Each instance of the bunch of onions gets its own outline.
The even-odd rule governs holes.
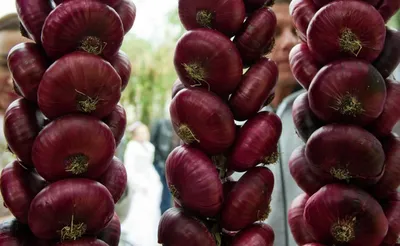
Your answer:
[[[290,229],[297,244],[302,245],[313,242],[314,240],[311,234],[308,232],[306,223],[303,216],[305,207],[307,202],[310,197],[306,194],[304,193],[299,195],[292,201],[288,213],[288,221],[290,228]]]

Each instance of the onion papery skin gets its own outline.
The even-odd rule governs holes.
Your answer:
[[[215,216],[221,209],[223,201],[223,187],[217,170],[212,162],[204,153],[197,149],[185,145],[175,148],[171,153],[167,159],[165,168],[167,184],[174,198],[185,210],[189,210],[202,216],[209,217]]]
[[[274,0],[244,0],[245,7],[246,11],[246,13],[248,16],[252,14],[257,10],[263,7],[270,7],[274,4]]]
[[[37,93],[40,82],[43,76],[49,65],[49,63],[46,58],[44,52],[40,46],[34,43],[22,43],[13,47],[10,51],[7,59],[8,61],[8,66],[13,78],[13,80],[18,90],[24,98],[36,103],[37,101]]]
[[[304,212],[304,218],[309,229],[313,236],[318,242],[335,243],[345,243],[350,246],[361,245],[380,245],[388,230],[388,222],[379,203],[372,198],[369,194],[358,188],[353,186],[342,184],[329,184],[310,197],[306,204]]]
[[[52,246],[54,243],[46,240],[41,240],[33,236],[28,226],[28,225],[23,224],[14,218],[7,220],[3,220],[0,224],[0,245],[9,246]]]
[[[15,155],[23,162],[26,167],[32,167],[33,163],[31,157],[33,144],[42,127],[44,122],[43,115],[39,111],[36,105],[22,98],[20,98],[11,103],[6,111],[4,118],[4,134],[8,144],[8,146]]]
[[[75,240],[84,235],[94,235],[98,233],[106,227],[111,220],[114,214],[114,203],[112,197],[107,188],[95,181],[87,179],[65,179],[51,184],[41,191],[34,199],[31,204],[28,218],[30,227],[35,236],[45,239],[57,239],[72,240],[71,236],[76,236]],[[68,231],[68,226],[70,230],[72,222],[75,227],[73,231],[75,235],[63,232]],[[76,229],[81,228],[82,230]]]
[[[107,116],[113,111],[121,96],[121,79],[113,67],[106,61],[94,55],[83,52],[74,52],[63,57],[51,65],[44,75],[39,86],[38,95],[38,101],[39,107],[45,116],[50,119],[54,119],[61,116],[73,113],[83,113],[92,115],[101,119]]]
[[[387,95],[385,81],[377,70],[371,65],[363,61],[357,60],[340,60],[327,65],[320,70],[312,81],[308,94],[310,106],[312,110],[318,118],[325,122],[348,123],[363,126],[367,125],[377,118],[383,111]]]
[[[132,0],[122,0],[121,3],[116,6],[115,9],[119,16],[121,20],[123,25],[124,33],[127,34],[132,28],[136,18],[136,6]]]
[[[305,152],[305,146],[300,146],[294,150],[291,155],[289,159],[289,169],[291,174],[293,178],[297,184],[304,192],[310,196],[317,192],[322,187],[329,183],[334,183],[335,179],[332,177],[325,177],[316,174],[312,172],[306,159]]]
[[[388,79],[386,82],[387,92],[387,96],[383,110],[380,116],[375,120],[374,120],[368,128],[373,134],[379,137],[388,136],[392,131],[394,127],[400,119],[400,82]]]
[[[373,66],[380,72],[383,78],[388,78],[393,72],[396,68],[400,62],[400,48],[398,45],[400,42],[400,32],[394,29],[387,27],[386,32],[385,44],[383,50],[378,58],[373,62]]]
[[[311,169],[317,173],[321,172],[343,181],[351,181],[360,185],[369,185],[377,183],[383,174],[384,168],[385,153],[381,144],[371,133],[359,127],[351,125],[346,125],[332,124],[320,128],[311,136],[307,143],[305,152],[307,160]]]
[[[311,83],[314,78],[319,71],[320,67],[314,59],[306,43],[301,43],[293,47],[289,54],[289,62],[291,70],[294,76],[300,85],[307,90],[308,90]]]
[[[331,2],[340,1],[344,1],[342,0],[312,0],[315,4],[316,6],[321,7],[330,4]],[[362,1],[371,5],[375,7],[377,7],[381,0],[351,0],[354,1]]]
[[[127,54],[124,52],[120,50],[110,61],[111,64],[114,68],[120,77],[121,79],[121,91],[124,91],[127,86],[130,79],[132,67],[131,69],[131,63]]]
[[[124,135],[127,124],[127,118],[125,109],[119,104],[117,104],[111,114],[107,116],[107,117],[103,119],[103,122],[108,125],[114,136],[115,142],[117,147],[119,145]]]
[[[252,65],[256,62],[264,55],[270,52],[273,47],[274,42],[273,40],[277,24],[276,16],[272,9],[267,7],[262,7],[251,15],[246,21],[243,25],[242,29],[235,37],[233,41],[235,44],[241,56],[244,66],[248,67]]]
[[[263,111],[265,112],[260,112],[245,123],[239,132],[232,150],[231,154],[228,159],[228,169],[230,169],[239,172],[245,171],[255,166],[260,163],[269,164],[276,162],[274,161],[269,161],[270,157],[276,154],[276,147],[282,131],[282,123],[279,117],[275,113]]]
[[[171,98],[173,99],[178,93],[179,92],[182,90],[186,88],[183,84],[178,78],[173,84],[171,92]]]
[[[375,60],[383,50],[386,32],[385,24],[382,18],[374,7],[366,3],[358,1],[337,1],[325,6],[318,11],[311,21],[307,30],[307,43],[316,60],[323,64],[342,58],[354,57],[371,62]]]
[[[218,32],[213,30],[203,28],[186,32],[179,40],[176,47],[174,57],[174,66],[180,80],[187,87],[196,87],[201,86],[223,97],[232,93],[236,88],[240,82],[242,75],[243,67],[240,53],[230,39]]]
[[[31,202],[36,195],[38,193],[45,187],[46,183],[43,179],[36,174],[24,168],[18,161],[15,161],[10,163],[2,170],[0,182],[1,193],[5,203],[7,207],[16,218],[21,222],[26,224],[28,221],[28,213]]]
[[[400,231],[400,193],[397,193],[390,197],[389,201],[384,204],[383,205],[383,209],[388,220],[389,228],[388,226],[388,231],[385,238],[384,237],[383,244],[386,245],[395,245],[397,241],[398,243]]]
[[[245,7],[242,0],[205,0],[201,1],[191,0],[179,0],[178,5],[179,17],[186,30],[190,30],[202,28],[208,28],[216,30],[230,37],[234,36],[242,26],[245,16]]]
[[[56,246],[106,246],[110,245],[98,239],[94,238],[83,238],[81,239],[80,239],[72,241],[66,241],[56,244]]]
[[[43,26],[48,15],[52,11],[52,7],[50,1],[36,0],[16,0],[16,9],[20,20],[23,27],[28,33],[29,38],[33,39],[37,44],[41,44],[41,35]]]
[[[307,34],[307,30],[310,22],[318,10],[313,1],[314,0],[294,0],[290,2],[289,8],[289,12],[293,19],[293,22],[296,28],[300,35],[298,36],[304,36],[305,38]]]
[[[106,124],[90,116],[80,115],[69,115],[57,119],[44,128],[37,137],[34,143],[32,151],[32,159],[36,168],[38,173],[47,181],[54,181],[67,178],[80,177],[85,177],[95,179],[101,176],[107,169],[111,163],[115,150],[115,142],[111,131]]]
[[[385,152],[385,171],[382,177],[377,184],[373,186],[371,192],[375,197],[380,199],[387,198],[390,194],[395,193],[400,185],[400,178],[399,180],[400,172],[400,137],[393,133],[381,141]]]
[[[233,239],[233,242],[229,245],[234,246],[257,245],[262,246],[273,246],[275,235],[273,230],[269,225],[262,223],[256,223],[252,225],[239,232]]]
[[[292,234],[295,240],[298,245],[302,245],[313,242],[315,241],[310,233],[308,232],[306,224],[304,220],[304,215],[303,217],[305,207],[309,197],[307,194],[303,193],[303,194],[297,196],[292,202],[288,212],[288,223]]]
[[[305,144],[311,135],[318,129],[325,124],[319,120],[313,112],[309,106],[308,93],[304,92],[297,97],[293,103],[292,108],[292,116],[293,120],[296,130],[297,135],[302,139]]]
[[[99,182],[103,184],[109,191],[112,195],[115,203],[117,203],[126,189],[127,185],[127,175],[125,167],[123,163],[116,157],[114,157],[109,165],[108,169],[107,169],[99,179]]]
[[[258,62],[251,67],[245,74],[241,82],[236,90],[229,99],[229,106],[233,113],[235,119],[240,121],[249,119],[249,118],[257,113],[271,96],[273,96],[274,91],[278,78],[278,68],[275,62],[267,58],[261,58]]]
[[[78,49],[84,50],[97,55],[101,55],[106,58],[111,58],[117,53],[122,43],[124,35],[123,24],[116,11],[105,4],[90,0],[82,0],[78,1],[68,1],[56,7],[47,17],[43,27],[42,36],[42,44],[48,56],[55,60]]]
[[[233,116],[227,105],[219,98],[215,95],[203,89],[184,89],[175,96],[170,105],[170,112],[172,124],[174,129],[177,134],[185,143],[201,149],[210,155],[214,155],[222,153],[226,150],[233,144],[235,137],[235,126]],[[197,112],[194,114],[191,112]]]
[[[221,226],[228,231],[237,231],[249,226],[256,221],[264,221],[269,214],[270,210],[269,206],[272,192],[274,185],[274,177],[272,172],[266,167],[254,167],[245,173],[239,180],[224,202],[221,214]]]
[[[378,10],[385,22],[389,21],[392,16],[396,14],[400,7],[400,1],[396,0],[382,0],[381,4],[379,6]]]
[[[103,3],[113,7],[118,5],[123,1],[121,0],[93,0],[91,1],[95,1]],[[52,0],[58,5],[62,3],[68,2],[79,1],[77,0]]]
[[[97,237],[101,240],[107,243],[107,245],[112,246],[118,246],[120,238],[121,231],[121,227],[120,220],[116,212],[115,212],[113,217],[109,224],[101,232]]]

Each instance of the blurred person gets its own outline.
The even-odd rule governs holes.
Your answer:
[[[139,122],[128,127],[128,131],[132,136],[132,140],[129,141],[126,149],[124,159],[128,177],[128,187],[129,185],[128,196],[131,196],[129,211],[122,225],[122,236],[123,240],[128,242],[135,246],[153,246],[158,245],[157,238],[158,225],[161,214],[160,209],[162,186],[159,176],[153,165],[155,147],[149,142],[150,138],[149,130],[147,126]]]

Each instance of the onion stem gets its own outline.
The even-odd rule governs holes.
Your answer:
[[[335,110],[340,112],[341,114],[356,117],[365,111],[362,107],[361,101],[360,103],[357,98],[349,93],[346,93],[346,95],[337,98],[335,107],[331,107]]]
[[[279,153],[275,151],[276,152],[274,152],[268,156],[264,158],[263,163],[265,165],[273,164],[277,162],[279,157]]]
[[[341,33],[341,38],[340,36],[339,43],[340,47],[343,51],[352,53],[353,55],[357,57],[361,51],[362,50],[362,46],[361,42],[357,36],[348,28],[345,28]]]
[[[190,144],[196,141],[196,142],[200,143],[200,142],[195,136],[188,126],[184,124],[180,126],[177,132],[177,134],[186,144]]]
[[[88,166],[88,161],[89,161],[88,157],[82,154],[71,155],[67,160],[67,164],[66,171],[69,172],[73,173],[74,175],[78,175],[87,172]]]
[[[222,154],[218,155],[216,155],[211,157],[211,159],[213,163],[217,168],[219,170],[220,178],[223,179],[225,178],[227,171],[226,165],[227,163],[227,158]]]
[[[338,168],[332,167],[334,168],[331,168],[330,172],[333,177],[339,180],[349,180],[351,177],[350,173],[347,169],[343,168]]]
[[[100,55],[103,51],[107,44],[108,43],[103,42],[97,37],[91,36],[87,36],[82,40],[80,48],[85,51],[91,54]]]
[[[85,224],[84,223],[80,223],[76,225],[74,225],[74,216],[73,214],[71,220],[71,224],[70,226],[66,226],[61,229],[61,239],[62,241],[67,240],[75,240],[80,238],[85,234],[86,230],[87,229]]]
[[[331,232],[335,240],[342,243],[346,243],[350,242],[354,237],[355,239],[355,229],[354,229],[356,221],[356,217],[352,217],[354,218],[348,218],[341,220],[340,219],[335,223],[333,224],[331,228]]]
[[[212,26],[213,15],[210,11],[206,10],[201,10],[197,12],[196,17],[196,22],[202,26],[203,27],[207,28],[211,28]]]

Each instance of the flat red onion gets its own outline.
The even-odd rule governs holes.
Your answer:
[[[102,241],[95,238],[84,238],[80,239],[72,241],[66,241],[58,243],[54,246],[108,246],[108,244]]]
[[[344,0],[313,0],[316,6],[321,7],[330,4],[332,2],[338,1],[342,1]],[[362,1],[367,3],[375,7],[382,1],[380,0],[352,0],[355,1]],[[345,0],[344,1],[343,3],[348,1]]]
[[[171,119],[174,129],[180,138],[186,143],[200,148],[208,154],[212,155],[222,153],[232,145],[235,138],[235,128],[233,116],[227,105],[219,98],[215,95],[203,89],[184,89],[175,96],[170,105],[170,111]]]
[[[302,245],[313,242],[315,241],[312,236],[307,230],[306,224],[303,216],[305,207],[309,197],[307,194],[303,193],[303,194],[297,196],[292,202],[288,212],[288,223],[292,234],[297,244]]]
[[[243,25],[241,31],[235,37],[233,41],[235,44],[241,56],[244,66],[248,67],[252,65],[260,59],[264,55],[270,52],[274,44],[274,40],[273,40],[277,24],[276,16],[272,9],[267,7],[263,7],[253,13],[246,21]]]
[[[105,4],[90,0],[80,0],[78,1],[69,1],[58,6],[47,17],[43,27],[42,36],[42,44],[48,56],[53,59],[57,59],[66,54],[74,51],[78,49],[97,55],[101,55],[109,59],[118,52],[123,40],[124,32],[121,20],[115,10]]]
[[[8,61],[8,67],[11,73],[13,78],[14,84],[18,89],[22,96],[31,101],[37,103],[37,93],[40,82],[43,76],[49,65],[49,63],[41,47],[34,43],[22,43],[13,47],[10,51],[7,59]]]
[[[307,143],[305,152],[307,160],[311,169],[326,175],[330,174],[334,178],[341,180],[353,181],[357,184],[364,185],[375,184],[382,177],[384,170],[384,165],[385,155],[381,143],[369,132],[359,127],[351,125],[342,125],[334,124],[322,127],[313,133]]]
[[[108,125],[114,136],[116,146],[118,146],[124,135],[127,124],[126,112],[125,111],[123,107],[119,104],[117,104],[111,114],[107,116],[107,117],[103,119],[103,122]]]
[[[317,60],[324,64],[337,59],[349,57],[356,57],[371,62],[377,58],[383,49],[386,34],[385,23],[377,10],[369,4],[359,1],[336,1],[320,9],[315,15],[311,21],[307,30],[307,41],[310,49]]]
[[[373,66],[379,71],[384,78],[388,78],[393,72],[396,68],[400,62],[400,48],[398,44],[400,43],[400,31],[387,27],[386,32],[385,44],[383,50],[377,59],[373,62]]]
[[[45,240],[41,240],[33,236],[28,226],[22,223],[15,219],[9,220],[3,220],[0,224],[0,245],[9,246],[53,246],[53,242]]]
[[[50,119],[53,119],[63,115],[79,112],[92,115],[101,118],[105,117],[113,111],[119,100],[121,95],[121,80],[114,68],[109,63],[97,56],[83,52],[73,52],[56,61],[45,73],[39,87],[38,94],[38,101],[39,107],[45,116]]]
[[[187,32],[182,36],[178,42],[175,50],[174,61],[175,69],[182,83],[187,87],[203,86],[219,95],[224,96],[231,94],[235,89],[241,80],[243,67],[239,52],[233,43],[225,36],[216,31],[204,28]]]
[[[180,146],[173,150],[167,159],[165,169],[168,186],[176,201],[185,209],[204,216],[209,217],[215,216],[220,211],[223,201],[223,188],[217,169],[208,157],[199,150],[190,147],[185,145],[186,146]]]
[[[246,171],[250,168],[255,166],[260,163],[269,164],[275,163],[277,158],[276,147],[282,131],[282,124],[280,118],[274,113],[263,111],[265,112],[260,112],[252,118],[247,121],[241,129],[235,141],[232,152],[228,159],[228,168],[240,172]]]
[[[101,240],[107,243],[107,245],[112,246],[118,246],[120,238],[121,231],[121,227],[120,220],[116,212],[114,215],[109,224],[100,233],[97,237]]]
[[[111,6],[116,6],[120,4],[122,0],[94,0],[92,1],[97,1],[108,5]],[[62,3],[69,2],[78,1],[80,0],[52,0],[58,5]]]
[[[275,62],[267,58],[263,57],[245,73],[237,89],[231,96],[229,100],[229,105],[233,113],[235,119],[240,121],[248,119],[256,114],[268,100],[270,100],[273,95],[278,78],[278,68]]]
[[[181,82],[178,78],[173,84],[171,92],[172,92],[171,98],[174,98],[178,92],[185,88],[185,87],[182,82]]]
[[[186,214],[183,210],[176,208],[171,208],[163,214],[159,224],[158,231],[158,243],[164,245],[183,246],[187,246],[189,241],[191,246],[216,246],[216,243],[212,235],[208,230],[204,223],[197,219]]]
[[[313,80],[309,89],[309,97],[310,107],[317,117],[324,121],[331,123],[331,122],[357,124],[363,126],[369,124],[382,113],[387,95],[386,90],[385,81],[377,70],[367,62],[359,60],[340,60],[327,65],[319,71]]]
[[[266,167],[254,167],[245,173],[239,180],[224,202],[223,208],[221,214],[221,226],[225,229],[231,231],[237,231],[249,226],[256,221],[264,221],[268,216],[270,212],[270,203],[271,195],[274,185],[274,177],[272,172]]]
[[[382,0],[380,5],[379,6],[378,10],[385,22],[389,21],[392,16],[396,14],[400,7],[400,1],[398,0]]]
[[[294,25],[301,36],[307,37],[306,36],[308,27],[310,22],[314,16],[317,11],[318,10],[313,1],[314,0],[294,0],[290,2],[289,8],[289,12],[292,17]]]
[[[372,198],[369,194],[358,188],[353,186],[342,184],[329,184],[310,197],[306,204],[304,212],[304,218],[313,236],[320,242],[325,242],[331,244],[345,244],[350,246],[367,245],[380,245],[388,230],[388,222],[379,203]]]
[[[230,37],[234,36],[242,26],[245,16],[245,7],[242,0],[204,0],[200,1],[194,0],[179,0],[178,3],[179,16],[182,23],[186,30],[189,30],[201,28],[207,28],[214,29]]]
[[[114,157],[111,162],[111,163],[108,168],[98,180],[101,183],[108,189],[113,197],[115,203],[117,203],[123,194],[126,189],[127,185],[127,175],[125,167],[123,163],[116,157]]]
[[[387,95],[386,101],[385,103],[382,114],[374,121],[367,128],[378,137],[385,136],[389,135],[395,126],[400,120],[400,82],[388,79],[387,81],[386,79]]]
[[[131,63],[129,58],[126,53],[120,50],[114,57],[110,59],[110,62],[120,77],[121,79],[121,91],[123,91],[127,86],[130,79],[131,73]]]
[[[269,225],[262,223],[256,223],[239,232],[233,239],[232,243],[229,245],[234,246],[247,246],[251,245],[264,246],[273,246],[275,235],[273,230]]]
[[[36,105],[35,105],[25,99],[21,98],[11,103],[6,111],[4,119],[4,134],[7,140],[8,146],[15,155],[23,162],[25,166],[30,167],[33,165],[31,156],[32,154],[32,147],[34,143],[35,139],[39,133],[42,127],[44,122],[43,115],[39,111]]]
[[[93,179],[101,176],[107,169],[111,163],[115,150],[115,142],[112,133],[106,124],[92,117],[83,115],[68,115],[57,119],[52,122],[43,129],[37,137],[32,148],[32,159],[39,174],[47,181],[54,181],[66,178],[77,177],[87,177]]]
[[[314,78],[319,71],[320,67],[314,59],[306,43],[301,43],[293,47],[289,54],[289,61],[291,70],[298,83],[304,88],[308,90],[311,83]]]
[[[132,28],[136,18],[136,6],[132,0],[121,0],[121,3],[116,6],[115,9],[119,16],[121,20],[123,25],[124,33],[127,34]]]
[[[309,105],[308,94],[306,91],[297,97],[293,103],[292,108],[292,116],[293,120],[296,130],[297,135],[302,139],[305,144],[311,135],[324,124],[316,117],[316,115],[312,111]]]
[[[29,212],[29,226],[34,234],[39,238],[48,239],[75,240],[87,234],[90,235],[96,234],[105,228],[112,218],[114,213],[114,203],[111,195],[108,191],[106,187],[95,181],[87,179],[65,179],[51,184],[41,191],[34,199],[31,204]]]
[[[245,7],[247,15],[251,15],[252,14],[257,10],[263,7],[271,7],[274,3],[276,1],[272,0],[244,0]]]

